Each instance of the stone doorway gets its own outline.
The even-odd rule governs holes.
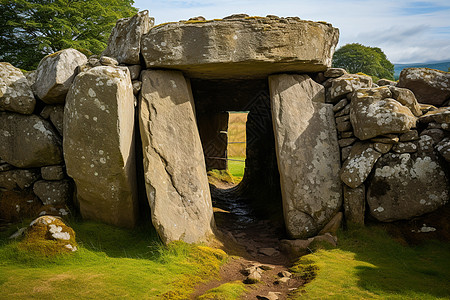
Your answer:
[[[277,164],[268,85],[267,79],[245,80],[213,80],[191,79],[192,90],[194,99],[198,126],[205,156],[207,170],[218,165],[217,161],[210,161],[210,157],[225,158],[219,161],[226,162],[227,154],[226,149],[227,141],[226,134],[221,134],[228,129],[228,111],[248,111],[246,126],[246,148],[245,171],[242,181],[235,186],[227,189],[218,187],[210,184],[211,196],[215,214],[216,223],[219,230],[232,232],[234,236],[244,236],[241,231],[263,224],[275,230],[277,235],[284,234],[284,225],[280,181]],[[227,165],[223,164],[221,168],[226,169]],[[217,208],[227,212],[218,212]]]

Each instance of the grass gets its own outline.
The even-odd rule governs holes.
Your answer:
[[[302,257],[291,270],[303,278],[313,280],[295,294],[294,299],[436,299],[450,299],[450,243],[432,242],[419,246],[411,247],[405,246],[397,242],[384,231],[376,227],[356,228],[339,234],[339,249],[320,249],[311,254]]]
[[[21,250],[16,241],[10,241],[6,238],[13,231],[0,233],[0,299],[77,299],[81,298],[102,299],[187,299],[194,290],[195,285],[218,275],[219,268],[226,259],[226,255],[223,251],[199,245],[191,245],[180,242],[173,243],[166,247],[161,244],[152,228],[143,228],[132,230],[121,229],[99,223],[71,221],[70,225],[76,231],[79,251],[75,253],[49,257]]]
[[[248,113],[242,112],[233,112],[229,114],[228,137],[228,146],[227,151],[229,160],[228,161],[228,170],[234,178],[236,183],[240,182],[243,178],[245,167],[245,162],[235,160],[241,160],[245,161],[246,155],[246,125],[247,117]]]
[[[245,157],[229,157],[233,160],[228,160],[228,170],[230,174],[234,177],[236,182],[240,182],[242,179],[244,175],[245,167]],[[240,160],[241,161],[236,161],[236,160]]]
[[[206,293],[199,297],[199,300],[232,300],[237,299],[241,296],[246,292],[246,288],[244,283],[240,281],[235,281],[220,285],[219,287],[208,290]]]

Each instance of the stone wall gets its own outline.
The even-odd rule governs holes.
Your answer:
[[[119,226],[132,227],[138,224],[140,212],[149,207],[153,224],[165,244],[178,239],[190,242],[206,241],[214,234],[215,225],[205,167],[224,168],[204,159],[210,155],[225,157],[223,133],[227,123],[218,116],[227,111],[248,110],[246,174],[236,193],[270,207],[274,203],[281,203],[287,232],[291,238],[308,238],[334,227],[344,211],[347,224],[363,225],[366,221],[388,222],[413,218],[438,210],[449,201],[450,121],[448,73],[431,70],[405,69],[398,83],[383,80],[375,84],[370,77],[330,68],[331,60],[338,38],[338,30],[329,24],[306,21],[295,18],[233,16],[211,21],[185,21],[155,26],[147,11],[130,18],[119,20],[111,35],[108,46],[103,55],[87,57],[71,48],[46,56],[36,71],[25,74],[7,63],[0,63],[0,220],[47,214],[68,215],[67,205],[79,211],[83,217]],[[208,141],[213,141],[214,151],[208,150]]]

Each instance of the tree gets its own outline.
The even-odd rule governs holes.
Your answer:
[[[118,19],[134,15],[138,10],[132,6],[134,0],[0,0],[0,61],[7,61],[20,68],[28,70],[35,69],[43,56],[67,48],[74,48],[88,55],[101,53],[104,49],[111,31]]]
[[[387,58],[381,49],[377,47],[369,47],[356,43],[347,44],[338,49],[333,56],[333,67],[338,67],[343,68],[352,73],[362,72],[368,75],[374,76],[379,78],[394,79],[394,66]]]

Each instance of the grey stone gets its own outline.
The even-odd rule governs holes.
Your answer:
[[[45,119],[50,119],[51,122],[57,130],[58,132],[61,136],[63,135],[64,115],[64,106],[62,105],[48,105],[46,106],[45,106],[40,115]]]
[[[0,155],[3,160],[16,167],[23,168],[30,168],[58,164],[62,162],[62,157],[61,140],[59,136],[49,123],[40,117],[35,115],[23,115],[4,112],[0,114]]]
[[[380,221],[387,222],[410,218],[432,212],[449,201],[449,192],[448,179],[444,171],[445,166],[441,165],[433,151],[434,145],[431,138],[421,141],[425,138],[422,135],[418,152],[413,154],[407,153],[400,154],[392,153],[387,153],[376,162],[374,175],[369,184],[367,196],[367,200],[370,210],[371,215]]]
[[[318,234],[319,235],[323,235],[327,233],[331,234],[331,235],[335,236],[337,235],[337,231],[341,228],[343,216],[343,214],[342,212],[338,212],[325,226]]]
[[[133,94],[136,95],[138,94],[141,89],[142,85],[142,82],[140,81],[133,81],[132,84],[133,90]]]
[[[336,126],[337,130],[340,132],[352,131],[353,128],[351,122],[349,121],[345,121],[343,122],[337,123]]]
[[[334,78],[339,77],[348,73],[347,72],[345,69],[341,68],[330,68],[325,71],[324,76],[330,78]]]
[[[365,207],[366,203],[365,194],[366,189],[364,184],[363,184],[355,188],[351,188],[344,184],[344,205],[345,217],[347,224],[364,225],[365,211]]]
[[[270,74],[284,72],[315,72],[324,71],[330,66],[333,53],[338,40],[338,30],[329,24],[318,23],[291,18],[289,20],[281,18],[242,18],[238,19],[229,19],[205,21],[192,21],[173,23],[153,27],[142,39],[141,51],[147,68],[167,68],[180,70],[192,78],[265,78]]]
[[[352,146],[348,146],[341,149],[341,161],[343,162],[349,157],[351,150]]]
[[[349,138],[354,137],[353,131],[346,131],[344,132],[340,132],[340,137],[343,138]]]
[[[408,89],[391,86],[390,89],[392,93],[393,98],[405,106],[408,107],[415,116],[421,116],[422,112],[419,104],[415,97],[413,92]]]
[[[271,99],[277,157],[280,175],[285,221],[288,233],[291,237],[300,238],[312,236],[322,229],[331,219],[335,215],[342,203],[341,192],[341,185],[338,176],[340,164],[339,151],[332,109],[332,105],[321,103],[323,96],[322,91],[323,87],[315,83],[307,75],[274,75],[269,77],[269,84]],[[298,151],[305,145],[309,145],[311,151]],[[322,99],[317,101],[318,94]]]
[[[446,137],[448,138],[444,138],[441,142],[436,145],[436,149],[443,158],[448,162],[450,162],[450,138]]]
[[[28,81],[20,69],[16,68],[7,62],[0,62],[0,112],[5,110],[25,114],[32,114],[36,105],[36,101]]]
[[[356,141],[356,138],[346,138],[344,139],[339,139],[338,144],[339,142],[339,147],[343,148],[351,145]]]
[[[384,154],[390,151],[394,145],[395,144],[389,143],[385,143],[377,142],[373,144],[374,149],[382,154]]]
[[[361,185],[366,179],[370,173],[373,167],[376,162],[381,156],[381,154],[373,149],[373,144],[369,143],[363,143],[359,142],[354,144],[348,158],[344,163],[340,172],[340,178],[348,187],[355,188]]]
[[[333,112],[336,112],[334,113],[341,111],[348,103],[348,99],[344,98],[345,99],[340,100],[337,104],[333,106]]]
[[[335,117],[340,117],[345,115],[349,115],[350,113],[350,104],[347,104],[343,109],[335,114]]]
[[[396,86],[398,82],[390,80],[386,79],[379,79],[377,82],[378,86]]]
[[[392,149],[394,152],[399,153],[412,153],[417,151],[418,147],[417,142],[399,142],[399,143],[394,145]]]
[[[428,135],[429,136],[433,139],[435,144],[439,143],[445,136],[445,134],[443,130],[441,129],[426,129],[421,132],[420,137],[424,135]]]
[[[138,80],[140,76],[141,69],[141,65],[137,64],[138,65],[131,65],[126,67],[129,69],[131,80]]]
[[[141,75],[143,84],[140,99],[140,129],[142,141],[144,164],[144,172],[147,194],[151,210],[152,221],[163,242],[168,243],[177,240],[182,240],[189,243],[195,243],[207,240],[212,233],[214,225],[213,213],[204,157],[195,117],[193,97],[188,83],[181,72],[175,71],[155,71],[143,71]]]
[[[417,130],[411,130],[405,133],[400,135],[399,137],[399,141],[401,142],[405,142],[419,140],[419,135]]]
[[[70,201],[72,193],[71,185],[69,180],[53,181],[49,181],[41,180],[34,183],[33,187],[33,191],[38,197],[44,205],[55,205],[66,204]]]
[[[394,99],[388,98],[391,93],[388,87],[382,87],[374,89],[361,89],[354,93],[352,97],[350,112],[350,116],[355,136],[361,140],[365,140],[373,138],[379,135],[394,133],[403,133],[408,131],[416,125],[416,118],[407,107],[402,105]]]
[[[18,189],[22,190],[31,187],[34,182],[39,179],[40,176],[39,169],[15,169],[1,172],[0,173],[0,187],[9,190],[14,190]]]
[[[68,94],[64,114],[64,154],[67,174],[74,179],[77,190],[77,198],[83,218],[96,220],[123,227],[134,227],[137,216],[137,190],[135,177],[136,173],[134,151],[134,99],[128,68],[117,68],[109,66],[99,66],[79,74],[76,78]]]
[[[104,66],[110,66],[114,67],[118,65],[119,64],[117,60],[111,57],[105,56],[101,56],[99,60],[100,64]]]
[[[54,53],[46,56],[41,60],[36,71],[37,73],[35,82],[32,87],[34,94],[45,103],[52,104],[64,103],[66,95],[73,81],[77,67],[87,63],[87,57],[77,50],[69,48]]]
[[[64,179],[64,169],[62,165],[55,165],[53,166],[49,166],[41,167],[41,173],[42,177],[44,180],[48,180],[55,181]]]
[[[113,57],[120,63],[131,64],[139,64],[140,60],[139,56],[140,52],[142,36],[147,33],[154,24],[154,19],[149,17],[147,10],[144,10],[130,18],[125,18],[118,20],[109,38],[107,47],[102,55]]]
[[[347,74],[337,78],[331,80],[331,88],[327,89],[326,100],[327,103],[334,103],[344,98],[349,94],[353,93],[353,92],[362,88],[370,88],[372,85],[372,78],[368,76],[353,74]]]

